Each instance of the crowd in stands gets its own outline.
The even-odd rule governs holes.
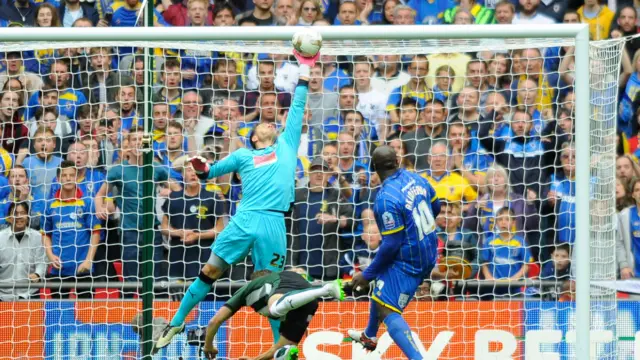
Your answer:
[[[574,109],[574,50],[570,46],[473,53],[435,53],[424,55],[323,56],[311,72],[302,141],[298,153],[297,189],[288,222],[289,254],[273,261],[298,268],[316,280],[347,278],[366,267],[375,255],[382,236],[370,209],[381,181],[370,167],[370,156],[375,147],[385,143],[395,148],[402,168],[422,174],[434,187],[444,206],[436,221],[439,238],[439,263],[421,289],[421,295],[441,299],[468,296],[483,299],[515,296],[562,300],[572,300],[571,261],[575,239],[575,124]],[[198,153],[213,162],[241,147],[252,147],[248,136],[257,122],[270,122],[283,129],[298,75],[296,61],[287,55],[156,49],[152,104],[144,101],[145,58],[140,48],[100,47],[12,51],[0,55],[0,281],[43,281],[47,279],[81,282],[112,280],[139,281],[141,269],[144,117],[152,120],[154,204],[154,279],[193,280],[210,254],[209,247],[242,202],[242,179],[236,173],[202,184],[185,159]],[[521,0],[517,1],[433,0],[256,0],[250,1],[164,0],[155,2],[154,26],[357,26],[429,24],[518,24],[589,23],[591,40],[627,37],[638,33],[638,2],[602,4],[595,0]],[[638,134],[640,118],[640,39],[631,37],[625,44],[618,86],[618,157],[616,161],[617,263],[621,279],[640,277],[640,175]],[[141,0],[59,1],[0,0],[0,27],[142,27]],[[516,279],[537,278],[556,282],[550,287],[493,286],[489,289],[466,288],[460,279]],[[37,288],[0,289],[0,301],[43,297]],[[232,268],[227,278],[244,281],[252,271],[249,258],[245,264]],[[58,289],[45,296],[92,297],[95,291]]]

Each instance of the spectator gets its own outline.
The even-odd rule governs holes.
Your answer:
[[[434,25],[440,23],[440,14],[444,12],[451,2],[447,1],[437,1],[431,2],[419,0],[411,0],[406,4],[410,7],[416,10],[416,23],[419,24]]]
[[[253,0],[254,8],[249,14],[241,14],[240,17],[239,22],[251,22],[258,26],[262,26],[277,25],[277,18],[273,15],[272,9],[274,1],[272,0]]]
[[[340,193],[335,189],[328,187],[328,182],[331,175],[330,165],[320,157],[316,157],[310,166],[309,183],[308,188],[301,188],[296,190],[293,217],[293,252],[292,256],[294,266],[304,266],[308,274],[317,279],[328,280],[338,278],[338,266],[339,250],[342,248],[338,242],[337,232],[348,228],[353,211],[351,205],[339,203]]]
[[[557,73],[545,73],[543,66],[543,58],[539,49],[535,48],[522,50],[522,58],[525,62],[524,69],[519,77],[514,77],[512,84],[512,91],[518,89],[521,81],[530,80],[537,84],[537,93],[535,100],[536,108],[542,113],[546,108],[551,108],[552,104],[557,102],[558,98],[558,91],[559,81]]]
[[[222,3],[219,3],[215,5],[213,12],[213,24],[216,26],[231,26],[236,25],[235,14],[233,7],[226,2]]]
[[[181,85],[182,77],[181,66],[179,60],[175,58],[168,58],[162,66],[161,71],[161,79],[162,87],[154,95],[154,102],[158,103],[162,102],[168,104],[170,108],[171,115],[175,115],[179,108],[181,101]]]
[[[115,102],[118,90],[121,85],[133,84],[133,79],[128,76],[121,73],[112,68],[112,59],[113,49],[109,47],[94,47],[89,50],[90,63],[92,71],[87,73],[87,78],[83,81],[84,87],[83,92],[86,98],[92,104],[111,104]]]
[[[467,180],[457,173],[449,171],[448,156],[448,151],[446,142],[442,141],[432,142],[430,151],[428,153],[429,170],[421,174],[435,189],[437,198],[451,202],[459,202],[464,201],[466,208],[471,202],[476,200],[477,196],[476,190],[469,184]]]
[[[323,73],[323,65],[316,62],[316,65],[311,69],[308,87],[309,88],[307,101],[312,115],[309,125],[312,140],[316,141],[322,139],[322,126],[324,122],[330,118],[339,118],[339,107],[336,107],[339,101],[339,93],[327,91],[323,86],[324,82]],[[319,153],[321,146],[314,149],[314,154]]]
[[[410,78],[409,74],[402,70],[400,62],[401,60],[400,55],[384,55],[380,56],[376,56],[377,66],[375,75],[371,80],[371,85],[373,89],[388,96],[392,91],[392,90],[405,85],[409,82]],[[369,63],[366,59],[359,58],[361,59],[354,59],[354,63]],[[354,77],[356,77],[355,70],[354,68]]]
[[[406,143],[402,141],[399,137],[393,136],[387,138],[387,145],[391,146],[397,154],[400,167],[409,171],[413,172],[415,171],[415,167],[410,158],[407,149]],[[372,183],[374,177],[372,174]],[[373,184],[370,185],[373,187]]]
[[[480,144],[493,155],[496,163],[509,169],[509,179],[514,192],[529,199],[540,195],[541,185],[545,182],[554,160],[545,156],[546,152],[555,150],[555,143],[548,141],[543,142],[537,137],[531,135],[532,123],[531,116],[521,108],[514,112],[511,122],[512,136],[505,138],[488,138],[491,124],[487,123],[482,124],[479,133]]]
[[[26,26],[33,26],[35,23],[35,17],[36,9],[35,5],[28,0],[8,0],[2,4],[5,4],[0,7],[0,19],[4,19],[11,23],[17,23]]]
[[[366,122],[362,114],[356,110],[350,110],[345,113],[344,127],[344,131],[350,134],[355,139],[356,145],[356,157],[359,162],[365,165],[369,165],[371,155],[376,146],[369,138],[368,134]]]
[[[293,0],[276,0],[273,11],[276,17],[279,24],[290,25],[297,25],[298,19],[296,15],[297,9],[294,8],[294,4]]]
[[[187,11],[188,21],[184,26],[198,27],[210,25],[212,24],[211,17],[209,16],[210,12],[210,8],[209,1],[205,0],[189,0],[187,3]]]
[[[368,185],[368,178],[369,176],[367,171],[368,167],[357,160],[355,154],[355,141],[352,135],[343,131],[338,137],[338,150],[339,158],[338,165],[340,172],[345,178],[348,183],[357,190]]]
[[[116,97],[118,113],[122,123],[122,132],[128,132],[132,127],[136,127],[140,125],[137,110],[137,96],[136,87],[131,84],[121,84],[117,93]]]
[[[429,65],[429,72],[427,76],[427,82],[430,88],[434,88],[434,79],[443,65],[447,69],[451,69],[456,76],[452,78],[449,78],[452,83],[450,86],[450,92],[455,93],[460,91],[464,86],[464,79],[466,75],[466,67],[471,58],[468,54],[462,53],[440,53],[436,54],[428,55],[427,58]],[[442,91],[447,91],[443,88],[441,88]]]
[[[165,21],[172,26],[189,26],[188,5],[191,2],[187,0],[183,0],[181,1],[177,1],[172,3],[162,14],[164,21]],[[213,17],[211,9],[207,2],[207,14],[206,23],[209,24],[213,23]],[[216,8],[223,5],[216,4]]]
[[[485,120],[480,113],[479,108],[479,100],[480,102],[479,92],[474,88],[470,86],[465,86],[456,98],[457,112],[452,113],[447,122],[453,122],[458,121],[463,123],[472,138],[478,138],[478,130],[481,123]]]
[[[36,130],[33,137],[35,153],[27,157],[22,164],[27,171],[29,178],[29,182],[31,186],[31,192],[34,199],[39,200],[45,199],[49,193],[52,182],[55,177],[62,160],[59,156],[54,154],[54,150],[56,145],[56,140],[54,132],[50,128],[43,125]]]
[[[100,120],[96,129],[96,138],[100,154],[98,163],[107,167],[108,168],[121,160],[120,139],[122,135],[121,128],[121,122],[115,111],[109,109],[106,114],[106,119]]]
[[[100,221],[95,215],[95,210],[92,198],[86,198],[82,192],[77,186],[77,171],[73,162],[67,161],[61,163],[57,171],[61,186],[54,198],[48,200],[42,219],[43,239],[47,256],[52,267],[49,277],[63,281],[84,282],[92,282],[93,261],[97,247],[100,241],[100,232],[102,227]],[[69,289],[58,288],[52,291],[52,297],[57,298],[68,297]],[[78,297],[83,298],[90,297],[91,292],[77,289],[76,293]]]
[[[256,72],[257,77],[259,80],[259,85],[256,91],[245,91],[242,103],[245,111],[245,115],[254,114],[254,119],[258,114],[259,110],[256,106],[261,93],[265,93],[270,92],[277,93],[278,100],[280,105],[285,108],[289,107],[291,100],[291,95],[285,92],[277,91],[275,83],[276,72],[275,71],[275,62],[268,60],[263,60],[258,63]],[[248,121],[254,120],[253,118],[249,118]],[[255,0],[259,2],[263,0]]]
[[[58,92],[58,102],[60,113],[65,119],[69,119],[73,122],[75,127],[76,112],[78,107],[87,103],[87,99],[82,92],[71,87],[72,75],[79,75],[79,73],[72,73],[71,64],[69,59],[55,58],[48,79],[50,83]],[[39,105],[39,94],[35,93],[29,100],[28,106],[32,108]]]
[[[584,5],[579,8],[577,12],[583,23],[589,24],[590,30],[590,40],[601,40],[608,39],[610,34],[611,25],[616,14],[605,5],[600,5],[598,0],[584,0]]]
[[[358,95],[354,87],[349,85],[339,89],[338,106],[337,108],[339,116],[326,118],[322,127],[325,137],[332,141],[336,140],[341,128],[344,123],[344,119],[347,111],[358,109]]]
[[[223,214],[224,216],[223,201],[217,200],[215,194],[204,189],[201,184],[192,166],[187,162],[182,168],[181,178],[184,177],[184,189],[171,192],[169,198],[163,205],[163,219],[160,227],[162,234],[169,238],[169,250],[168,257],[169,267],[168,271],[170,279],[177,280],[191,280],[196,278],[200,272],[200,264],[207,261],[211,252],[210,248],[216,237],[224,229]]]
[[[444,103],[449,107],[451,106],[450,101],[450,95],[452,95],[452,86],[453,82],[456,77],[455,71],[448,65],[442,65],[436,70],[435,75],[435,84],[433,88],[434,97]]]
[[[615,191],[616,197],[616,211],[619,212],[628,207],[634,204],[634,201],[631,195],[633,190],[629,186],[631,182],[621,179],[617,178],[616,181]]]
[[[497,53],[492,57],[488,64],[488,74],[485,81],[489,87],[502,92],[511,88],[511,60],[504,54]]]
[[[293,93],[298,80],[298,66],[289,61],[287,55],[281,54],[258,54],[258,61],[264,61],[269,62],[273,61],[275,76],[271,80],[275,89],[289,93]],[[250,89],[262,88],[262,76],[271,76],[268,72],[265,74],[259,74],[259,71],[264,69],[253,67],[249,69],[247,76],[247,83],[246,87]],[[270,84],[266,84],[268,88]]]
[[[458,269],[446,267],[448,269],[442,272],[440,267],[436,266],[430,275],[433,280],[454,280],[472,278],[477,274],[478,268],[477,256],[479,243],[477,233],[468,231],[462,227],[463,219],[460,203],[445,203],[445,205],[436,219],[440,252],[439,257],[439,261],[448,257],[456,257],[460,259],[461,263],[471,268],[470,276],[466,277]]]
[[[153,138],[153,145],[154,155],[159,158],[161,152],[167,149],[166,143],[167,125],[172,118],[170,112],[170,108],[168,104],[160,102],[152,105],[152,131],[154,135]]]
[[[28,133],[28,129],[21,123],[19,115],[19,110],[22,104],[22,99],[18,93],[13,91],[4,91],[0,93],[0,123],[2,138],[1,143],[3,149],[12,154],[17,154],[22,145],[27,139]]]
[[[390,25],[394,23],[394,11],[395,7],[400,3],[396,0],[384,0],[382,4],[382,12],[380,15],[380,19],[375,22],[375,24],[386,25]],[[416,14],[414,9],[414,24],[415,22],[415,18]],[[412,10],[415,8],[411,8]]]
[[[35,201],[31,196],[27,173],[25,169],[20,165],[15,165],[8,173],[8,193],[4,188],[2,192],[2,199],[0,199],[0,226],[4,225],[9,214],[9,207],[12,203],[25,202],[29,202],[31,211],[30,216],[30,226],[36,230],[40,229],[40,217],[44,209],[45,199]]]
[[[462,9],[458,9],[455,13],[453,20],[453,24],[458,25],[471,25],[474,23],[474,19],[470,12],[466,10]]]
[[[37,110],[35,114],[35,120],[27,124],[29,127],[29,136],[34,137],[36,132],[39,127],[44,125],[54,131],[55,139],[54,137],[55,147],[53,152],[59,154],[66,154],[68,148],[71,142],[75,140],[74,135],[69,122],[60,120],[58,113],[58,108],[54,106],[47,107],[42,107]],[[84,120],[85,116],[90,121],[92,121],[91,115],[80,111],[84,114],[79,118]],[[36,149],[32,148],[30,152],[33,153]],[[89,111],[87,107],[85,111]]]
[[[554,19],[538,11],[540,4],[540,0],[519,0],[520,7],[520,11],[516,14],[512,21],[512,23],[517,25],[522,24],[529,24],[540,25],[553,24],[557,22]]]
[[[479,102],[479,107],[484,107],[489,92],[496,89],[492,87],[488,84],[488,73],[487,64],[485,61],[478,59],[473,59],[467,63],[466,80],[467,85],[476,89],[480,95]]]
[[[343,69],[337,66],[337,57],[333,55],[326,55],[322,54],[320,63],[323,67],[324,81],[324,86],[325,92],[330,93],[335,93],[344,87],[352,83],[351,76]]]
[[[550,280],[562,282],[562,281],[569,280],[571,276],[571,245],[567,244],[560,244],[553,248],[551,260],[544,262],[541,272],[540,277],[541,280]]]
[[[373,65],[365,57],[358,57],[354,59],[355,63],[354,70],[354,83],[358,101],[356,109],[361,112],[364,117],[368,120],[368,124],[371,128],[372,132],[371,138],[377,138],[377,130],[383,128],[384,122],[386,115],[385,111],[388,97],[388,92],[382,86],[374,87],[373,83],[375,79],[371,78],[373,70]],[[376,135],[373,135],[373,131],[376,131]]]
[[[411,79],[404,85],[396,88],[391,91],[387,101],[387,105],[386,109],[390,117],[391,123],[396,124],[399,122],[399,114],[396,112],[402,98],[409,97],[415,99],[418,103],[420,109],[424,108],[433,98],[433,93],[429,88],[425,79],[429,69],[429,64],[425,55],[416,55],[412,57],[408,67],[408,73]]]
[[[529,265],[533,260],[528,248],[523,238],[514,234],[512,230],[514,225],[513,212],[509,208],[505,207],[497,211],[496,220],[496,229],[494,235],[484,240],[481,250],[480,261],[482,273],[482,277],[486,280],[520,280],[526,276],[528,271]],[[499,287],[492,288],[489,294],[498,295],[516,295],[520,288],[519,286],[512,286],[507,288]]]
[[[235,60],[227,58],[221,58],[216,63],[214,69],[212,89],[203,89],[199,92],[202,97],[205,105],[206,104],[205,112],[210,109],[210,104],[220,99],[232,99],[238,101],[240,101],[244,94],[244,91],[238,81],[237,64]]]
[[[97,193],[95,200],[97,217],[105,221],[110,214],[105,203],[105,198],[111,187],[115,187],[119,196],[115,198],[116,204],[120,211],[120,226],[122,237],[122,249],[123,277],[127,282],[137,281],[140,277],[140,249],[138,245],[141,241],[143,234],[141,230],[145,227],[139,214],[144,213],[142,205],[142,199],[139,195],[144,184],[139,181],[142,169],[141,165],[143,152],[142,146],[143,130],[137,127],[131,129],[127,135],[128,145],[125,149],[128,154],[125,160],[120,164],[115,165],[107,171],[106,180]],[[177,184],[170,182],[166,168],[162,166],[153,166],[153,182],[156,189],[167,187],[175,192],[181,189]],[[154,272],[154,278],[160,280],[163,275],[161,270],[162,254],[162,237],[160,231],[154,231],[154,248],[153,252]],[[159,225],[156,218],[155,230]],[[166,194],[169,190],[164,190]]]
[[[495,9],[495,19],[497,24],[512,24],[513,20],[515,16],[515,6],[511,1],[507,0],[501,0],[496,4]]]
[[[358,18],[359,12],[356,3],[353,1],[345,1],[340,3],[338,14],[336,18],[335,25],[360,25],[361,21]]]
[[[301,2],[301,4],[297,12],[297,22],[290,25],[303,25],[308,26],[312,25],[315,21],[323,19],[322,6],[321,2],[318,0],[306,0]]]
[[[393,25],[416,25],[416,11],[410,7],[405,5],[399,4],[394,7],[393,12]]]
[[[428,156],[433,141],[446,138],[448,126],[446,122],[447,112],[446,108],[440,100],[434,99],[426,104],[425,108],[420,114],[419,125],[416,130],[412,132],[402,133],[401,138],[406,145],[411,162],[414,163],[417,171],[423,171],[429,169],[428,160]]]
[[[3,217],[10,225],[0,231],[0,260],[3,265],[0,269],[0,282],[24,282],[37,283],[44,279],[46,274],[47,260],[42,242],[42,237],[38,231],[29,228],[29,204],[25,202],[14,202],[9,205],[7,214]],[[35,288],[17,288],[0,289],[0,301],[30,300],[36,298],[39,290]]]
[[[16,51],[12,52],[7,52],[4,59],[6,62],[6,67],[4,71],[0,73],[0,88],[4,90],[13,90],[11,89],[5,89],[9,80],[16,80],[20,82],[22,88],[26,90],[29,96],[42,88],[43,82],[39,75],[26,70],[25,63],[24,53]]]
[[[448,127],[448,141],[450,152],[451,162],[452,160],[451,170],[458,172],[461,175],[473,186],[478,188],[485,184],[485,173],[493,161],[490,156],[486,155],[486,151],[480,146],[477,140],[472,139],[467,127],[462,122],[451,122]]]
[[[81,142],[76,142],[69,147],[69,151],[66,157],[66,162],[72,162],[74,165],[77,172],[77,188],[81,191],[83,195],[82,199],[88,198],[93,200],[98,192],[105,180],[106,174],[102,171],[96,168],[92,168],[88,167],[89,150],[85,144]],[[50,199],[54,198],[61,186],[59,178],[55,177],[52,182],[50,192],[48,198]],[[112,201],[107,205],[112,206]],[[111,211],[115,210],[114,206]]]
[[[86,18],[90,20],[93,26],[97,26],[99,19],[99,14],[92,5],[82,2],[81,4],[80,0],[65,0],[60,6],[58,11],[59,13],[59,18],[62,19],[62,23],[64,27],[72,27],[75,21],[81,18]]]
[[[640,178],[633,178],[630,182],[631,196],[634,202],[634,204],[618,213],[616,236],[616,257],[620,279],[625,280],[633,278],[640,277],[640,272],[638,267],[640,263],[636,260],[638,239],[640,234],[640,217],[638,209],[640,208]]]
[[[547,213],[550,209],[556,216],[556,243],[565,243],[574,244],[576,232],[575,205],[575,149],[570,145],[563,148],[561,157],[562,167],[561,171],[551,176],[551,186],[542,207],[548,207]]]
[[[57,10],[52,4],[48,3],[42,3],[37,7],[35,17],[35,27],[60,27],[61,25]]]
[[[510,187],[507,170],[499,165],[494,165],[486,171],[486,184],[483,191],[483,195],[470,207],[465,215],[464,222],[464,227],[485,237],[490,236],[495,230],[495,221],[498,211],[503,208],[510,208],[514,215],[514,230],[520,234],[527,240],[527,244],[532,247],[532,253],[535,259],[538,259],[539,247],[540,218],[539,214],[539,210],[533,202],[527,201],[520,195],[513,192]]]
[[[183,133],[183,128],[181,124],[173,120],[167,124],[166,131],[166,148],[157,152],[158,156],[158,162],[167,167],[171,179],[181,182],[183,181],[182,172],[178,169],[176,169],[175,162],[180,158],[184,159],[185,155],[188,150],[183,147],[185,143]]]
[[[621,155],[616,160],[616,178],[625,181],[630,181],[634,178],[640,178],[640,167],[633,157],[629,155]]]
[[[494,15],[494,10],[485,7],[478,3],[474,0],[461,0],[457,3],[459,4],[444,11],[442,21],[446,24],[450,24],[454,23],[454,17],[460,10],[468,12],[472,17],[472,23],[479,24],[491,24],[495,22]]]
[[[616,20],[616,25],[612,31],[611,36],[612,38],[627,37],[635,35],[638,33],[637,21],[638,21],[637,11],[635,7],[631,6],[624,6],[619,9],[618,16]],[[625,42],[625,48],[629,54],[635,54],[640,47],[640,42],[637,38],[629,39],[627,38]]]
[[[181,114],[178,118],[182,117],[187,139],[189,152],[194,154],[203,148],[207,142],[209,134],[215,134],[217,126],[213,119],[207,116],[203,115],[202,97],[195,91],[183,92],[181,107]]]

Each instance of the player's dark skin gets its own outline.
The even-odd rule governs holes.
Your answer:
[[[399,169],[399,163],[397,155],[395,151],[392,147],[384,145],[376,148],[372,155],[372,165],[379,177],[381,182],[396,173]],[[355,293],[368,293],[369,283],[364,277],[362,272],[360,272],[355,274],[351,281],[351,284]],[[393,313],[394,311],[378,303],[376,303],[379,316],[378,321],[381,322],[389,315]]]

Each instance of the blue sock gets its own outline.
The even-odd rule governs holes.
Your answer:
[[[279,339],[280,335],[279,331],[280,327],[280,320],[269,319],[269,322],[272,330],[274,341],[274,343],[277,343]]]
[[[211,284],[207,284],[198,277],[189,287],[182,300],[177,312],[169,324],[173,327],[181,326],[192,309],[201,301],[206,297],[211,288]]]
[[[374,301],[370,301],[369,320],[366,328],[364,331],[365,336],[369,338],[376,337],[379,327],[378,310],[377,305]]]
[[[423,358],[418,349],[412,337],[411,331],[408,325],[399,313],[392,313],[385,318],[384,322],[390,335],[394,341],[400,348],[405,355],[410,360],[422,360]]]

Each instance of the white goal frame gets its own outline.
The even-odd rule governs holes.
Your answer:
[[[575,248],[576,304],[576,359],[590,359],[590,229],[590,102],[589,27],[585,24],[557,24],[553,25],[474,25],[454,26],[450,25],[378,26],[342,26],[334,27],[320,26],[312,28],[321,34],[324,40],[407,40],[496,39],[556,38],[575,39],[575,115],[578,120],[575,124],[576,144],[576,244]],[[45,32],[40,28],[0,28],[0,44],[26,45],[30,42],[58,42],[81,41],[110,42],[125,41],[148,42],[217,41],[290,41],[293,34],[302,28],[286,26],[282,27],[269,27],[267,31],[260,27],[176,27],[136,28],[134,32],[129,28],[47,28]]]

